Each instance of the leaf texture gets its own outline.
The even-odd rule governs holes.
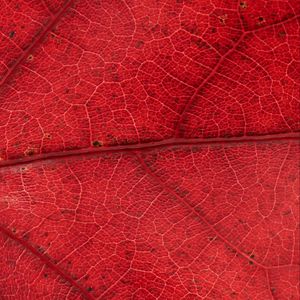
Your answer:
[[[9,1],[0,0],[0,140],[0,299],[152,299],[242,299],[299,299],[299,175],[300,83],[299,78],[300,56],[299,47],[300,5],[298,1],[141,0]]]

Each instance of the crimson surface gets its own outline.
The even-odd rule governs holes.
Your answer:
[[[300,46],[300,1],[141,0],[9,1],[0,0],[0,256],[0,299],[186,299],[299,299],[299,214]]]

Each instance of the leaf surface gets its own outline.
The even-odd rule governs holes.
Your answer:
[[[1,38],[0,55],[0,236],[0,299],[284,299],[299,299],[299,178],[300,80],[299,26],[300,4],[296,1],[204,1],[200,0],[156,1],[152,0],[54,1],[0,1]]]

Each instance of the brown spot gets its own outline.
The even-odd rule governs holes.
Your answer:
[[[260,25],[265,22],[265,19],[261,16],[259,17],[258,18],[258,25]]]
[[[92,287],[88,287],[87,290],[89,292],[93,291],[93,288]]]
[[[225,25],[226,23],[227,18],[228,20],[228,16],[229,15],[225,14],[221,16],[218,16],[218,18],[221,24]]]
[[[45,133],[44,136],[45,139],[51,140],[52,139],[52,135],[49,133]]]
[[[30,148],[28,148],[24,153],[25,156],[30,156],[34,155],[34,149]]]
[[[33,59],[33,55],[31,53],[27,58],[28,61],[32,61]]]
[[[28,168],[26,167],[21,167],[20,170],[21,174],[22,173],[28,170]]]
[[[45,249],[43,247],[39,246],[37,246],[37,248],[38,252],[43,253],[45,252]]]
[[[255,255],[253,254],[251,254],[250,257],[250,259],[254,259]],[[252,265],[255,263],[251,260],[249,260],[249,264]]]
[[[102,145],[102,143],[100,141],[96,140],[97,141],[93,141],[92,145],[95,147],[101,147]]]
[[[11,31],[9,34],[9,37],[12,38],[15,36],[16,32],[15,31]]]
[[[240,6],[242,9],[246,9],[247,7],[247,3],[245,1],[241,1],[243,2],[240,2]]]

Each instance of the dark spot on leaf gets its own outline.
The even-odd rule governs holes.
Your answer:
[[[102,143],[100,141],[96,140],[97,141],[93,141],[92,145],[95,147],[101,147],[102,145]]]
[[[24,241],[25,240],[28,240],[30,235],[28,234],[30,233],[25,233],[23,236]]]
[[[278,34],[279,37],[285,37],[286,36],[286,32],[284,31],[279,31]]]
[[[28,61],[32,61],[33,59],[33,55],[31,53],[27,58]]]
[[[261,16],[259,17],[258,18],[259,24],[263,23],[264,21],[265,23],[265,19]]]
[[[275,294],[276,290],[276,288],[272,287],[271,288],[271,293],[274,294]]]
[[[43,278],[45,278],[49,277],[48,276],[47,272],[46,274],[45,272],[43,276],[45,277]]]
[[[44,137],[47,139],[51,140],[52,139],[52,135],[48,133],[45,133]]]
[[[87,290],[89,292],[93,291],[93,288],[92,287],[88,287]]]
[[[140,40],[138,40],[137,42],[136,40],[135,47],[135,48],[140,49],[144,46],[144,41]]]
[[[218,30],[214,27],[212,27],[211,30],[212,33],[216,33],[217,31]]]
[[[218,16],[218,18],[221,24],[225,25],[226,23],[227,18],[228,20],[228,15],[227,14],[223,14],[225,15]]]
[[[282,215],[285,216],[290,215],[291,214],[291,210],[289,209],[287,210],[282,212]]]
[[[230,294],[231,298],[236,298],[237,294],[236,292],[233,292]]]
[[[256,133],[251,131],[250,130],[247,134],[248,136],[252,136],[256,135]]]
[[[246,9],[247,7],[247,3],[245,1],[241,1],[243,2],[240,2],[240,6],[242,9]]]
[[[232,253],[236,253],[236,250],[226,245],[225,247],[228,251]]]
[[[25,156],[32,156],[34,153],[34,149],[30,148],[29,148],[24,152]]]
[[[249,260],[249,264],[252,265],[255,263],[251,260]],[[254,259],[255,255],[253,254],[251,254],[250,257],[252,259]]]
[[[113,76],[113,81],[116,82],[120,82],[121,81],[119,75],[116,73],[114,74],[113,74],[112,78]]]
[[[43,253],[45,252],[45,249],[43,247],[39,246],[37,246],[37,248],[38,252]]]
[[[11,31],[9,34],[9,37],[12,38],[15,36],[16,32],[15,31]]]

